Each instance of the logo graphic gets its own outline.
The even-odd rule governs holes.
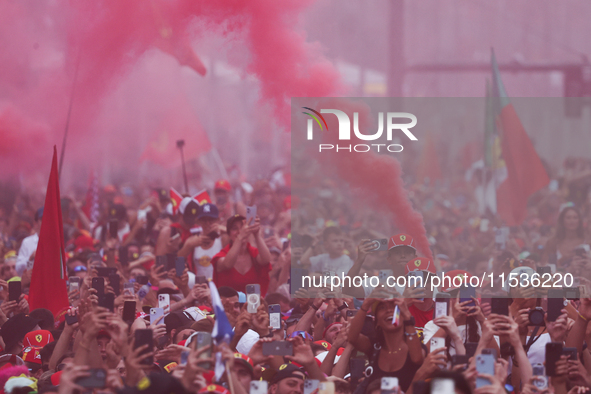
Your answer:
[[[415,260],[414,264],[415,264],[416,267],[419,267],[421,265],[421,261],[419,260]]]
[[[417,137],[409,130],[418,124],[416,116],[410,113],[402,112],[378,112],[378,130],[372,134],[366,134],[361,132],[359,128],[359,112],[353,112],[353,131],[355,138],[364,141],[372,141],[376,142],[381,139],[385,131],[387,141],[392,141],[396,130],[401,131],[410,141],[418,141]],[[328,130],[328,125],[322,114],[332,114],[336,116],[338,121],[338,139],[341,141],[351,140],[351,120],[348,114],[343,111],[335,109],[320,109],[320,112],[308,107],[301,107],[310,112],[301,112],[310,117],[307,122],[307,140],[314,140],[314,121],[317,123],[321,131]],[[350,152],[367,152],[375,148],[379,152],[382,147],[389,152],[402,152],[403,146],[397,143],[391,144],[384,144],[374,143],[370,145],[366,144],[347,145],[343,146],[330,144],[325,144],[321,143],[319,146],[319,152],[326,150],[336,150],[336,152],[343,150]]]
[[[43,338],[42,335],[39,334],[35,336],[35,339],[38,341],[36,342],[41,342]]]
[[[401,235],[400,238],[401,241],[405,241],[406,240],[406,236],[405,235]]]
[[[321,129],[322,132],[323,130],[322,125],[318,119],[318,118],[322,119],[323,122],[326,127],[327,132],[328,131],[328,127],[326,122],[323,116],[319,113],[313,109],[308,107],[301,107],[308,110],[314,113],[319,116],[317,117],[307,112],[303,112],[303,113],[312,117],[317,122]]]

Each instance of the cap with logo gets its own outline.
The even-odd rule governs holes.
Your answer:
[[[203,388],[198,391],[198,393],[211,393],[226,394],[230,394],[230,391],[224,387],[219,385],[214,384],[210,384]]]
[[[119,394],[182,394],[187,393],[179,380],[167,373],[150,373],[149,375],[142,377],[135,387],[130,387],[128,386],[118,391]]]
[[[218,190],[231,191],[231,187],[230,183],[226,180],[225,179],[221,179],[216,182],[214,186],[214,190]]]
[[[243,216],[238,214],[236,214],[227,219],[227,223],[226,228],[228,232],[231,231],[231,230],[233,226],[236,222],[241,221],[247,219]]]
[[[192,224],[198,216],[200,209],[199,203],[195,199],[188,197],[184,197],[179,205],[179,211],[182,216],[184,221],[188,224]]]
[[[36,330],[30,332],[25,335],[23,342],[23,347],[37,347],[41,348],[50,343],[54,341],[54,339],[50,331],[46,330]]]
[[[422,257],[418,257],[409,261],[406,265],[406,274],[415,271],[426,271],[431,273],[436,274],[436,270],[435,266],[432,261],[427,258]]]
[[[271,379],[271,385],[287,378],[294,377],[292,378],[304,379],[302,370],[293,364],[282,364],[277,372]]]
[[[398,234],[391,237],[388,242],[388,250],[401,246],[406,246],[416,250],[414,242],[414,240],[410,235],[404,234]]]
[[[206,203],[202,205],[197,217],[198,219],[205,218],[209,218],[218,219],[219,217],[219,211],[216,205],[210,203]]]
[[[125,206],[121,204],[113,204],[109,209],[109,219],[125,220],[127,213]]]
[[[235,362],[240,362],[246,366],[249,370],[252,375],[254,372],[254,363],[252,359],[248,356],[238,352],[234,353]]]
[[[23,357],[22,357],[25,362],[29,362],[37,364],[42,364],[40,353],[41,347],[32,347],[28,346],[30,347],[25,347],[23,351]]]
[[[313,342],[314,344],[323,346],[326,350],[330,350],[332,345],[329,342],[325,340],[321,340]]]

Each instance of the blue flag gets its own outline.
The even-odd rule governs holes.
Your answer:
[[[215,324],[212,333],[212,337],[216,340],[218,344],[222,342],[229,343],[233,337],[234,334],[233,329],[229,322],[225,312],[216,286],[213,281],[209,281],[209,285],[211,294],[212,304],[215,316]]]

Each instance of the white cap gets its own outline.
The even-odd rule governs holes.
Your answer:
[[[172,216],[173,214],[173,207],[172,203],[168,203],[166,206],[165,211],[167,214]]]
[[[509,274],[503,285],[503,291],[509,292],[511,288],[509,282],[511,278],[516,278],[518,281],[518,283],[521,283],[521,274],[525,274],[528,278],[528,282],[532,283],[531,282],[531,278],[535,271],[531,267],[525,266],[521,266],[513,269]]]
[[[33,385],[34,381],[26,377],[16,377],[14,378],[8,379],[4,387],[4,392],[8,394],[12,393],[14,389],[19,388],[29,387]]]
[[[186,207],[191,201],[195,201],[198,205],[197,201],[190,197],[184,197],[181,201],[179,205],[179,209],[178,209],[181,214],[184,214]]]

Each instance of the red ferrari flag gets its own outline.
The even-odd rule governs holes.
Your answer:
[[[181,202],[183,198],[183,196],[177,191],[172,187],[170,189],[170,196],[172,204],[173,216],[174,214],[175,216],[178,211]]]
[[[202,205],[206,203],[212,203],[212,201],[206,189],[205,189],[201,191],[192,196],[193,199],[197,201],[199,205]]]
[[[549,184],[549,178],[545,169],[514,108],[509,99],[502,81],[497,63],[493,52],[492,56],[493,90],[495,125],[501,138],[501,157],[498,164],[499,169],[496,182],[497,213],[505,222],[509,226],[516,226],[521,224],[526,217],[527,211],[527,204],[529,197],[537,191]]]
[[[65,256],[63,228],[59,186],[57,152],[54,145],[54,152],[45,201],[42,221],[39,233],[39,240],[36,252],[32,274],[29,296],[30,309],[45,308],[51,311],[54,315],[62,309],[69,306],[66,283],[67,275],[65,267]]]

